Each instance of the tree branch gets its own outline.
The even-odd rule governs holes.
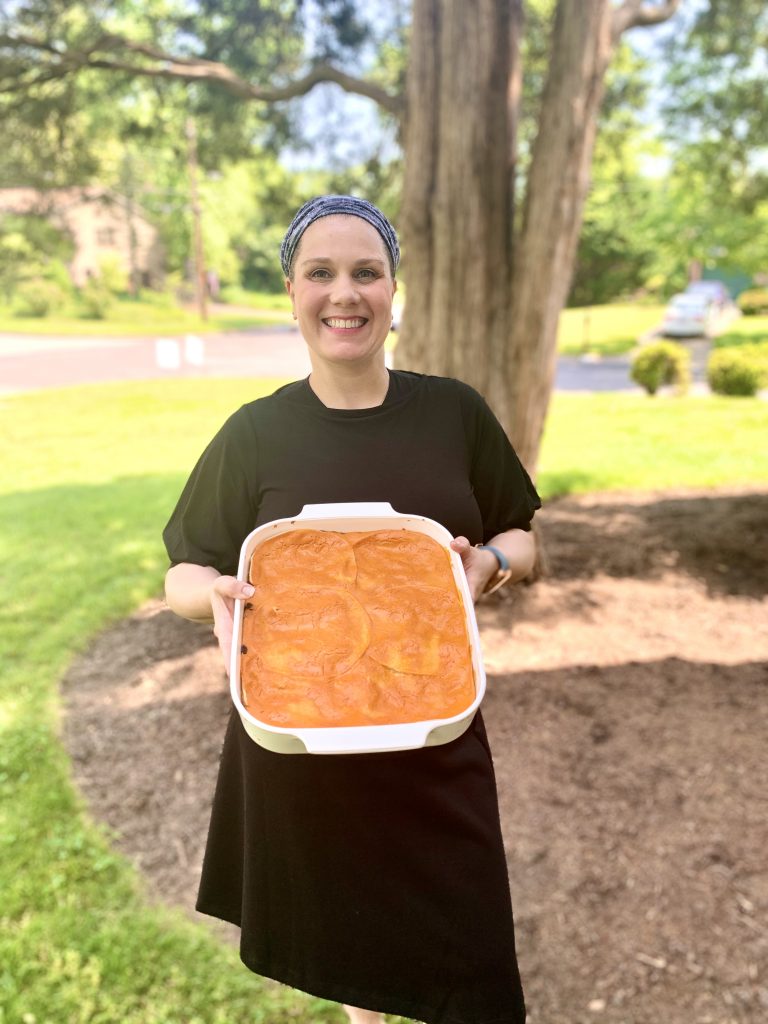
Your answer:
[[[635,27],[646,27],[662,23],[672,17],[679,8],[681,0],[664,0],[658,3],[648,3],[643,0],[625,0],[613,13],[612,35],[615,41],[626,31]]]
[[[112,35],[104,35],[86,50],[58,49],[47,42],[28,35],[0,35],[0,49],[33,50],[48,57],[46,73],[54,77],[64,77],[85,68],[95,68],[140,76],[202,82],[218,86],[241,99],[269,102],[278,102],[304,95],[320,83],[333,82],[348,92],[365,96],[398,118],[404,113],[404,102],[401,96],[391,94],[375,83],[355,77],[328,63],[318,63],[304,76],[282,87],[268,88],[258,86],[241,77],[225,64],[200,58],[176,57],[147,43],[136,42]],[[132,62],[112,55],[121,50],[149,59],[155,63]]]

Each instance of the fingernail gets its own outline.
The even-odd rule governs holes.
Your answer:
[[[255,591],[253,585],[247,584],[242,587],[242,592],[245,597],[249,597],[253,595]]]

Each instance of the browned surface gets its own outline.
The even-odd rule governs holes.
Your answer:
[[[465,712],[476,696],[464,608],[455,581],[448,552],[433,538],[405,529],[343,533],[305,528],[267,539],[252,554],[249,578],[255,590],[243,609],[240,673],[243,703],[256,720],[280,727],[314,727],[392,724],[447,718]]]
[[[484,708],[494,752],[517,924],[521,966],[533,1024],[745,1024],[768,1020],[768,601],[768,494],[744,493],[590,497],[551,503],[542,519],[554,576],[479,610],[490,685]],[[154,894],[191,909],[229,699],[224,676],[207,630],[178,620],[156,603],[99,637],[63,682],[68,710],[63,729],[77,779],[95,815],[116,830],[118,844],[143,870]]]

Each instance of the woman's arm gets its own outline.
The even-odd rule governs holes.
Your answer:
[[[488,543],[501,551],[508,560],[511,572],[510,582],[517,582],[529,574],[533,568],[535,556],[535,541],[532,532],[519,529],[512,529],[494,536]],[[482,594],[487,584],[498,571],[499,565],[495,555],[491,551],[471,546],[467,538],[459,536],[451,542],[451,547],[461,556],[472,596],[474,602]]]
[[[171,610],[182,617],[199,622],[212,622],[227,672],[230,664],[234,613],[234,599],[251,597],[255,590],[251,585],[238,580],[232,576],[223,576],[213,567],[181,562],[170,569],[166,575],[165,585],[166,603]]]

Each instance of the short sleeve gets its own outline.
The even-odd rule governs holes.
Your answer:
[[[257,511],[257,457],[255,432],[243,407],[231,416],[209,444],[194,467],[163,534],[165,544],[172,566],[184,562],[215,567],[221,574],[236,574],[240,548],[243,540],[255,526]]]
[[[463,401],[468,432],[470,463],[470,479],[482,518],[484,543],[496,535],[510,529],[530,530],[533,515],[541,506],[541,500],[527,472],[520,461],[500,423],[481,395],[468,386],[463,386]]]

